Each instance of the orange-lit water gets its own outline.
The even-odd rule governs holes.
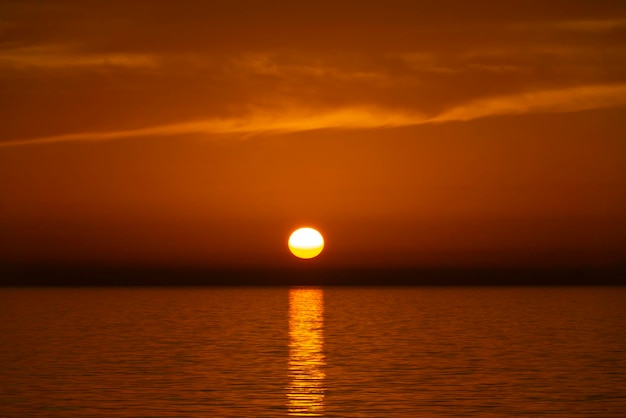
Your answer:
[[[318,289],[258,288],[6,289],[0,289],[0,417],[195,417],[265,417],[290,416],[369,417],[520,416],[625,417],[626,400],[626,288],[330,288]]]

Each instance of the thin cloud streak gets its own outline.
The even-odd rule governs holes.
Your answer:
[[[76,53],[66,46],[56,45],[42,45],[17,48],[0,52],[0,68],[7,66],[19,68],[32,68],[65,69],[79,67],[126,67],[130,68],[139,67],[156,67],[158,63],[157,57],[147,54],[109,53]]]
[[[607,19],[603,20],[580,20],[560,22],[555,25],[557,28],[569,30],[574,30],[586,32],[603,32],[610,31],[626,27],[626,19]]]
[[[496,115],[535,113],[562,113],[620,106],[626,104],[626,84],[610,85],[585,86],[525,93],[481,99],[453,108],[430,120],[431,122],[464,121]]]
[[[88,132],[44,137],[0,143],[0,147],[6,147],[76,141],[102,141],[155,136],[162,137],[195,134],[240,134],[246,136],[268,133],[285,133],[329,128],[360,129],[413,125],[426,122],[426,118],[407,114],[386,112],[381,110],[361,108],[347,108],[333,111],[317,112],[277,112],[281,115],[269,115],[259,113],[250,117],[231,119],[213,119],[149,127],[137,129],[102,132]]]
[[[514,114],[539,113],[564,113],[619,106],[626,104],[626,84],[614,85],[585,86],[555,90],[542,91],[481,99],[451,109],[433,117],[429,117],[413,112],[402,112],[373,108],[348,108],[331,110],[278,112],[270,113],[259,111],[248,117],[225,119],[212,119],[117,131],[76,133],[5,142],[0,143],[0,147],[6,147],[76,141],[103,141],[155,136],[159,137],[198,134],[218,135],[223,134],[239,134],[245,136],[251,136],[270,133],[285,133],[321,129],[374,129],[471,120],[492,116]]]

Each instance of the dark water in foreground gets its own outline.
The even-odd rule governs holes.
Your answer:
[[[626,288],[180,288],[20,289],[0,288],[0,417],[185,417],[247,417],[310,416],[361,417],[519,416],[626,417]]]

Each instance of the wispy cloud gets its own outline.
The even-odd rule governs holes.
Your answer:
[[[12,141],[0,143],[0,147],[30,145],[74,141],[102,141],[153,136],[174,136],[194,134],[205,134],[214,135],[225,134],[256,135],[268,133],[285,133],[328,128],[361,129],[411,125],[427,119],[414,115],[390,112],[378,109],[354,108],[345,108],[336,110],[315,112],[297,111],[282,111],[271,114],[261,111],[246,117],[226,119],[212,119],[155,126],[137,129],[101,132],[90,132],[34,138],[25,140]]]
[[[618,106],[626,104],[626,83],[616,85],[603,85],[585,86],[530,92],[480,99],[452,108],[430,120],[434,122],[457,121],[465,121],[495,115],[537,113],[553,113],[570,112]]]
[[[333,109],[269,110],[258,109],[246,116],[228,118],[210,119],[146,127],[137,129],[75,133],[4,142],[0,143],[0,147],[21,146],[76,141],[104,141],[143,137],[157,137],[201,134],[212,135],[224,135],[233,134],[244,137],[273,133],[286,133],[320,129],[373,129],[459,121],[467,121],[491,116],[534,113],[550,113],[571,112],[626,105],[626,84],[612,85],[582,86],[562,89],[539,91],[480,99],[458,106],[434,116],[428,116],[412,111],[402,111],[370,107],[360,107]]]
[[[68,69],[79,67],[155,67],[158,62],[155,56],[147,54],[113,53],[92,53],[76,52],[64,46],[58,45],[40,45],[36,46],[19,47],[0,51],[0,66],[6,66],[20,68],[33,68],[52,69],[57,68]]]
[[[576,20],[559,22],[554,25],[557,28],[561,29],[588,32],[603,32],[626,28],[626,19],[613,19],[591,20]]]
[[[536,112],[564,112],[623,105],[626,94],[626,47],[620,34],[626,27],[626,4],[616,3],[609,9],[598,3],[554,0],[538,9],[520,1],[506,3],[451,1],[420,7],[410,2],[354,7],[327,2],[315,2],[293,9],[289,2],[271,1],[272,7],[245,1],[245,9],[237,2],[208,3],[198,0],[139,2],[128,2],[122,10],[102,0],[86,3],[75,0],[0,3],[2,41],[0,45],[0,146],[68,141],[107,140],[155,135],[216,134],[253,135],[259,133],[332,128],[361,129],[466,120],[494,115]]]

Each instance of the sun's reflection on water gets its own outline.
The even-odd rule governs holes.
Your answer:
[[[287,388],[287,399],[288,415],[293,416],[322,416],[324,412],[325,372],[323,321],[324,306],[323,299],[323,290],[314,288],[292,288],[289,293],[289,384]]]

